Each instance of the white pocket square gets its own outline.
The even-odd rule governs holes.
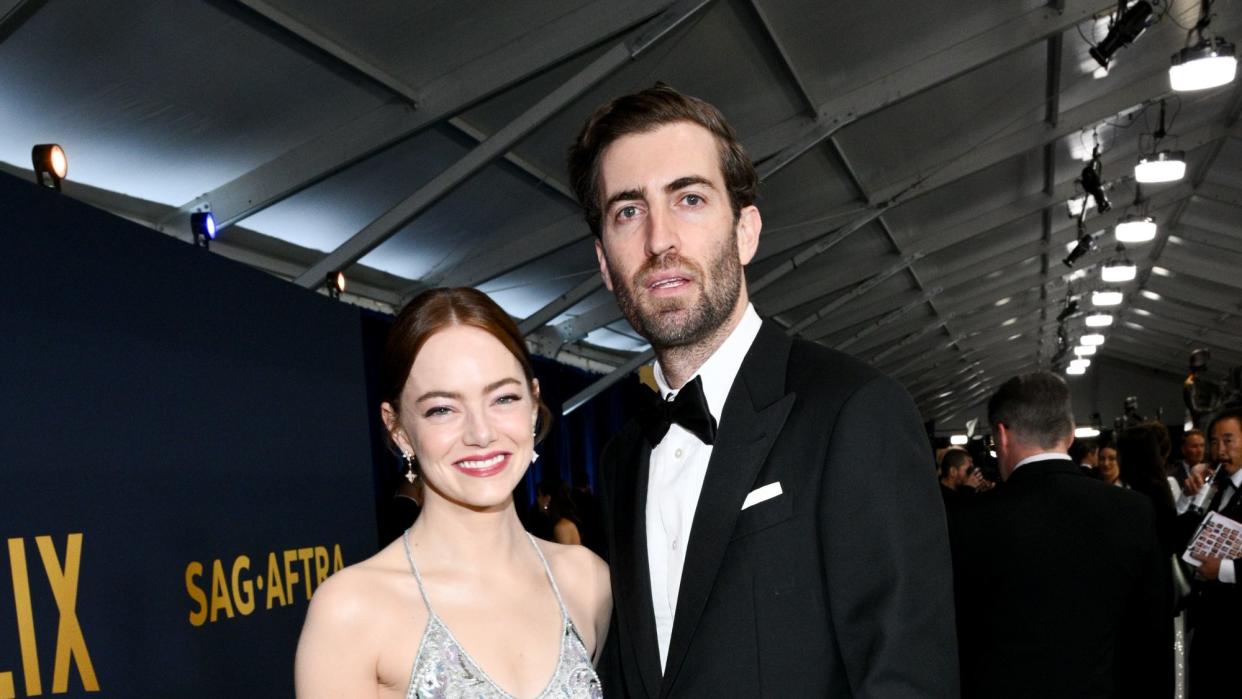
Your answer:
[[[783,492],[779,481],[765,485],[750,492],[744,500],[741,509],[744,510],[754,505],[781,495]]]

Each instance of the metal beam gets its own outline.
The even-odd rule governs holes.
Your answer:
[[[0,6],[0,44],[15,32],[39,10],[48,0],[5,0]]]
[[[759,169],[761,176],[766,177],[779,170],[844,127],[860,118],[936,86],[956,76],[980,67],[1053,35],[1059,34],[1115,4],[1098,0],[1071,0],[1063,11],[1048,7],[1038,8],[964,40],[957,38],[927,55],[818,106],[816,122],[776,153],[765,159],[765,154],[756,154],[757,159],[762,159]]]
[[[220,227],[228,226],[310,186],[457,113],[487,97],[552,66],[649,17],[654,11],[645,3],[617,3],[610,0],[595,0],[429,83],[414,88],[419,107],[416,112],[405,99],[384,105],[352,122],[337,127],[184,204],[160,223],[161,229],[181,225],[191,212],[210,207]]]
[[[865,328],[854,333],[845,339],[831,345],[836,349],[842,351],[873,333],[894,322],[942,293],[944,287],[935,287],[924,292],[916,299],[886,314],[873,322]],[[806,338],[814,341],[821,339],[829,333],[825,332]]]
[[[531,333],[561,313],[561,308],[572,306],[594,291],[598,287],[597,274],[593,272],[585,279],[570,290],[561,295],[521,321],[519,325],[519,331],[524,335]]]
[[[417,191],[377,218],[295,279],[295,284],[312,289],[323,284],[328,275],[357,261],[418,215],[510,148],[534,129],[555,115],[580,95],[606,77],[627,64],[709,4],[712,0],[679,0],[670,9],[642,27],[634,37],[615,45],[476,147]]]
[[[909,255],[904,257],[897,263],[865,280],[837,297],[827,304],[788,328],[787,332],[792,335],[796,335],[803,330],[821,319],[826,317],[836,309],[857,298],[884,281],[908,268],[919,256]]]

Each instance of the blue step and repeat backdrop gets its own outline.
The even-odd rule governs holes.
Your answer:
[[[0,174],[0,488],[0,699],[31,696],[200,697],[292,696],[293,655],[309,597],[328,574],[372,554],[376,547],[372,442],[364,374],[359,311],[17,179]]]

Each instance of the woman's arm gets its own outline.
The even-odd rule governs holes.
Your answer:
[[[318,588],[312,598],[298,645],[295,662],[295,691],[298,699],[313,699],[317,697],[375,696],[377,689],[377,654],[368,631],[373,611],[369,595],[365,594],[356,575],[347,569],[332,576]]]
[[[581,545],[581,539],[579,531],[574,522],[566,518],[562,518],[555,524],[553,534],[555,542],[566,545]]]

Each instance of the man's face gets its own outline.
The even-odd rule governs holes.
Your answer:
[[[973,459],[968,458],[962,465],[953,470],[954,474],[954,479],[957,485],[962,485],[967,483],[971,469],[973,468]]]
[[[1183,458],[1188,464],[1193,465],[1203,462],[1206,449],[1203,435],[1193,434],[1184,438],[1181,449]]]
[[[1218,421],[1213,427],[1211,435],[1211,445],[1214,458],[1223,464],[1225,471],[1232,475],[1242,466],[1242,426],[1237,419],[1227,418]]]
[[[602,199],[601,238],[595,243],[602,276],[630,324],[657,349],[697,344],[723,327],[747,304],[742,268],[755,254],[761,222],[756,207],[744,207],[735,223],[714,135],[696,124],[680,122],[657,127],[654,131],[623,136],[606,149],[599,164]]]

